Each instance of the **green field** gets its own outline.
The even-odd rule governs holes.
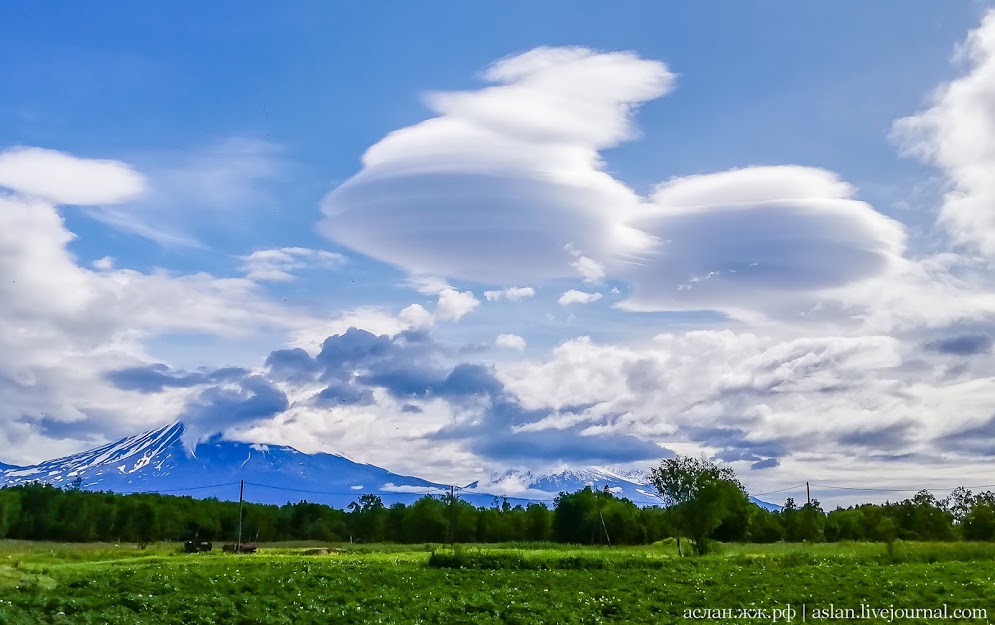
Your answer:
[[[157,544],[143,550],[131,545],[34,543],[0,540],[0,623],[7,625],[46,623],[183,623],[277,623],[286,625],[344,623],[770,623],[774,614],[738,614],[723,618],[707,613],[685,616],[691,609],[794,608],[793,622],[801,622],[801,605],[805,604],[809,622],[816,608],[916,608],[981,609],[995,614],[995,549],[991,543],[899,543],[890,551],[880,544],[788,545],[726,545],[718,554],[700,558],[677,558],[673,544],[621,549],[515,545],[460,548],[456,552],[436,546],[370,546],[290,544],[264,545],[256,555],[182,554],[176,544]],[[895,618],[893,622],[939,622],[934,618]],[[985,618],[952,619],[948,622],[988,622]],[[789,621],[783,611],[778,622]]]

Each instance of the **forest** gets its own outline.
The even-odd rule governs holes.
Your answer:
[[[627,545],[652,543],[679,534],[682,506],[642,508],[609,492],[587,489],[558,495],[552,507],[539,503],[516,507],[498,498],[490,507],[475,507],[452,496],[425,496],[410,504],[384,505],[375,494],[362,495],[345,510],[305,501],[280,506],[245,503],[242,515],[242,540],[263,542],[297,540],[366,543],[392,542],[401,543],[491,543],[515,541]],[[159,494],[117,494],[35,484],[0,488],[0,538],[78,542],[148,542],[202,539],[232,541],[238,533],[239,503]],[[710,541],[735,542],[942,541],[990,541],[995,539],[995,495],[988,491],[977,495],[961,487],[942,500],[924,490],[903,501],[858,505],[825,512],[817,500],[798,507],[790,498],[781,511],[770,512],[741,497],[731,500],[707,529]]]

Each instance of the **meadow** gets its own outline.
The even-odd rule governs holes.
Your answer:
[[[860,609],[861,604],[875,608],[978,609],[995,613],[995,547],[987,543],[898,543],[891,549],[873,543],[742,545],[726,545],[714,556],[678,558],[672,542],[633,548],[575,548],[547,545],[466,546],[453,550],[437,545],[400,546],[291,543],[264,545],[257,554],[182,554],[178,544],[158,543],[141,550],[133,545],[94,544],[80,545],[0,541],[0,623],[14,625],[45,623],[156,624],[270,623],[274,624],[381,623],[599,623],[775,622],[773,609],[780,609],[776,622],[801,622],[802,603],[809,614],[824,607]],[[894,622],[936,622],[932,619],[896,618]],[[952,622],[988,622],[983,618],[948,619]],[[795,612],[789,620],[785,609],[790,605]],[[730,609],[728,615],[708,611]]]

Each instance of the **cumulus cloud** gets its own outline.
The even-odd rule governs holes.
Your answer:
[[[108,372],[147,362],[146,341],[173,333],[200,333],[221,336],[244,336],[264,328],[283,329],[302,323],[304,318],[269,300],[249,280],[217,278],[208,274],[175,274],[160,270],[147,273],[116,267],[110,259],[102,259],[91,269],[80,265],[67,247],[74,238],[51,200],[40,199],[38,190],[8,179],[5,183],[32,191],[31,195],[0,195],[0,393],[6,399],[0,409],[0,445],[16,454],[8,460],[31,461],[54,453],[70,453],[96,437],[130,433],[145,425],[169,422],[186,402],[187,389],[174,383],[136,413],[133,393],[117,387],[104,376]],[[103,187],[75,187],[80,171],[89,172],[91,162],[63,154],[58,162],[72,162],[65,179],[58,177],[67,171],[57,166],[50,171],[49,184],[64,191],[64,201],[105,201],[126,197],[123,185],[112,193]],[[96,173],[93,180],[107,182]]]
[[[127,164],[112,160],[83,159],[58,151],[33,147],[14,147],[0,152],[0,187],[5,187],[21,194],[58,204],[77,205],[94,205],[119,203],[136,198],[145,192],[147,185],[144,177]]]
[[[874,476],[877,483],[898,485],[921,479],[923,462],[931,465],[930,472],[950,469],[949,476],[934,475],[942,483],[982,478],[993,447],[971,443],[990,430],[991,404],[995,397],[989,368],[995,361],[990,351],[972,354],[972,368],[963,375],[940,350],[924,348],[920,342],[882,335],[786,337],[745,332],[701,330],[663,334],[639,346],[600,344],[585,338],[563,342],[545,359],[500,364],[496,376],[532,417],[516,427],[526,431],[583,431],[627,433],[684,453],[705,454],[736,464],[750,485],[792,483],[817,468],[827,481],[851,485],[855,468]],[[966,341],[967,351],[976,351],[975,341]],[[952,345],[959,352],[966,345]]]
[[[585,283],[593,284],[601,282],[606,277],[606,271],[603,264],[584,255],[574,247],[572,243],[568,243],[564,248],[574,259],[570,264],[582,278]]]
[[[534,297],[536,291],[531,287],[511,287],[501,290],[490,290],[483,292],[487,301],[498,301],[504,299],[511,301],[518,301],[522,299]]]
[[[945,173],[950,186],[945,195],[939,215],[939,222],[947,231],[955,243],[981,252],[989,258],[995,257],[995,213],[991,210],[995,202],[995,151],[995,11],[989,11],[979,28],[972,31],[957,52],[957,58],[967,66],[963,75],[935,90],[932,107],[915,115],[897,120],[893,129],[894,136],[906,153],[938,167]]]
[[[293,281],[295,277],[292,272],[296,270],[310,268],[336,268],[346,262],[346,258],[341,254],[320,250],[297,247],[285,247],[276,249],[257,250],[248,255],[240,257],[243,262],[241,268],[248,279],[259,281],[271,281],[282,282]]]
[[[456,320],[475,310],[479,307],[480,303],[471,291],[458,291],[454,289],[446,289],[439,293],[439,297],[434,316],[435,318],[443,321]]]
[[[524,338],[518,335],[512,334],[500,334],[496,337],[495,344],[496,346],[502,348],[523,351],[526,349],[526,342]]]
[[[432,325],[434,321],[433,315],[425,308],[419,304],[413,304],[401,310],[398,316],[398,320],[407,328],[424,328]]]
[[[459,450],[468,463],[507,462],[513,459],[542,464],[554,461],[627,462],[664,457],[671,452],[657,444],[623,431],[596,432],[589,427],[566,427],[555,433],[539,428],[520,427],[546,418],[549,411],[528,409],[495,377],[494,367],[468,362],[445,363],[445,349],[425,335],[409,332],[390,337],[352,328],[341,334],[328,337],[315,357],[300,349],[277,350],[267,358],[265,375],[285,387],[292,404],[283,419],[283,436],[292,436],[298,424],[285,421],[291,415],[309,414],[309,423],[323,415],[327,418],[346,419],[340,427],[364,423],[368,415],[376,415],[375,420],[395,426],[378,432],[388,440],[351,441],[368,460],[374,446],[373,454],[386,465],[397,466],[397,459],[421,441]],[[184,384],[189,381],[189,374],[177,378]]]
[[[267,379],[240,368],[227,368],[194,372],[174,371],[162,363],[108,372],[106,377],[118,388],[148,394],[160,393],[167,388],[185,388],[198,389],[189,395],[176,417],[185,424],[183,439],[188,449],[192,450],[198,442],[215,433],[272,417],[286,410],[290,406],[284,393]]]
[[[343,333],[353,327],[380,335],[394,336],[409,330],[428,330],[438,322],[455,321],[476,309],[480,303],[471,292],[461,292],[454,289],[444,289],[453,293],[440,294],[434,310],[430,310],[420,304],[412,304],[395,313],[390,308],[381,306],[361,306],[342,311],[327,319],[317,319],[309,317],[289,322],[292,329],[290,345],[313,352],[319,350],[323,341],[329,336]]]
[[[571,290],[564,292],[557,301],[561,305],[588,304],[601,299],[602,295],[599,293],[590,293],[572,289]]]

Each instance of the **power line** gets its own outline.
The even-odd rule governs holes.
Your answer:
[[[867,492],[916,492],[923,489],[921,488],[907,489],[882,488],[866,487],[860,487],[838,486],[819,484],[811,484],[814,486],[827,489],[836,490],[862,491]],[[931,489],[935,491],[939,489]]]
[[[128,495],[129,494],[164,494],[178,492],[184,492],[194,490],[200,490],[239,485],[239,481],[226,483],[180,488],[156,490],[128,491],[112,491],[116,494]]]
[[[752,494],[752,496],[757,497],[780,493],[782,492],[799,489],[805,487],[805,484],[799,484],[799,485],[787,487],[776,490],[760,493]]]
[[[961,486],[953,487],[921,487],[901,489],[897,488],[852,487],[848,486],[838,486],[812,483],[812,486],[817,486],[821,488],[836,490],[844,490],[874,492],[918,492],[924,490],[932,492],[949,492],[961,487]],[[990,488],[995,487],[995,484],[987,484],[983,485],[973,485],[963,486],[963,488],[967,489]]]

